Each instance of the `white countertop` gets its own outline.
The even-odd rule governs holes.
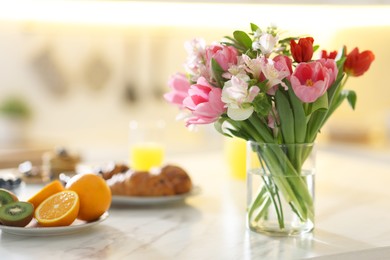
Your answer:
[[[184,203],[156,206],[111,206],[109,219],[83,232],[68,235],[48,237],[24,237],[0,232],[0,259],[68,259],[242,259],[303,259],[307,258],[322,259],[383,259],[390,254],[390,226],[387,222],[390,218],[390,155],[382,153],[374,154],[358,150],[326,148],[318,150],[318,173],[316,181],[316,227],[314,233],[300,237],[270,237],[251,232],[245,227],[246,181],[232,180],[227,170],[222,152],[212,152],[201,154],[188,154],[172,157],[171,161],[187,169],[195,183],[201,187],[201,193],[186,199]],[[18,195],[23,199],[33,194],[38,187],[28,186]]]

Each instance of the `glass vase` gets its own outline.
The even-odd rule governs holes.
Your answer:
[[[316,169],[315,165],[316,155],[313,143],[297,144],[282,144],[260,143],[248,141],[247,146],[247,198],[248,202],[247,215],[247,224],[250,230],[261,233],[278,236],[298,235],[312,231],[314,227],[314,198],[315,176]]]

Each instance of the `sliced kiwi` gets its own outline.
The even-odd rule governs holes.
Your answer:
[[[0,221],[1,221],[3,225],[11,226],[22,227],[26,226],[32,219],[33,218],[34,208],[33,204],[26,202],[19,201],[17,202],[12,202],[0,207]]]
[[[1,207],[9,203],[18,201],[18,199],[16,195],[10,191],[9,191],[5,189],[0,188],[0,207]]]

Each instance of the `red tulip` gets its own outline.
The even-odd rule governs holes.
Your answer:
[[[322,50],[321,53],[321,58],[328,59],[335,59],[337,55],[337,51],[333,51],[328,54],[326,50]]]
[[[357,77],[363,75],[369,68],[372,62],[373,62],[375,58],[374,54],[371,51],[367,50],[360,53],[359,52],[358,48],[354,48],[346,57],[346,59],[344,65],[344,71],[349,75]]]
[[[313,55],[313,45],[314,39],[311,37],[308,37],[304,38],[300,38],[298,42],[298,44],[293,40],[290,41],[291,52],[294,60],[299,63],[302,62],[306,62],[310,61]]]

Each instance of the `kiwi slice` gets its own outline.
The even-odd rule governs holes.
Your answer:
[[[27,225],[32,219],[33,218],[34,208],[33,204],[26,202],[19,201],[17,202],[12,202],[0,207],[0,220],[3,224],[8,226],[23,227]]]
[[[1,207],[9,203],[18,201],[18,199],[16,195],[10,191],[9,191],[5,189],[0,188],[0,207]]]

